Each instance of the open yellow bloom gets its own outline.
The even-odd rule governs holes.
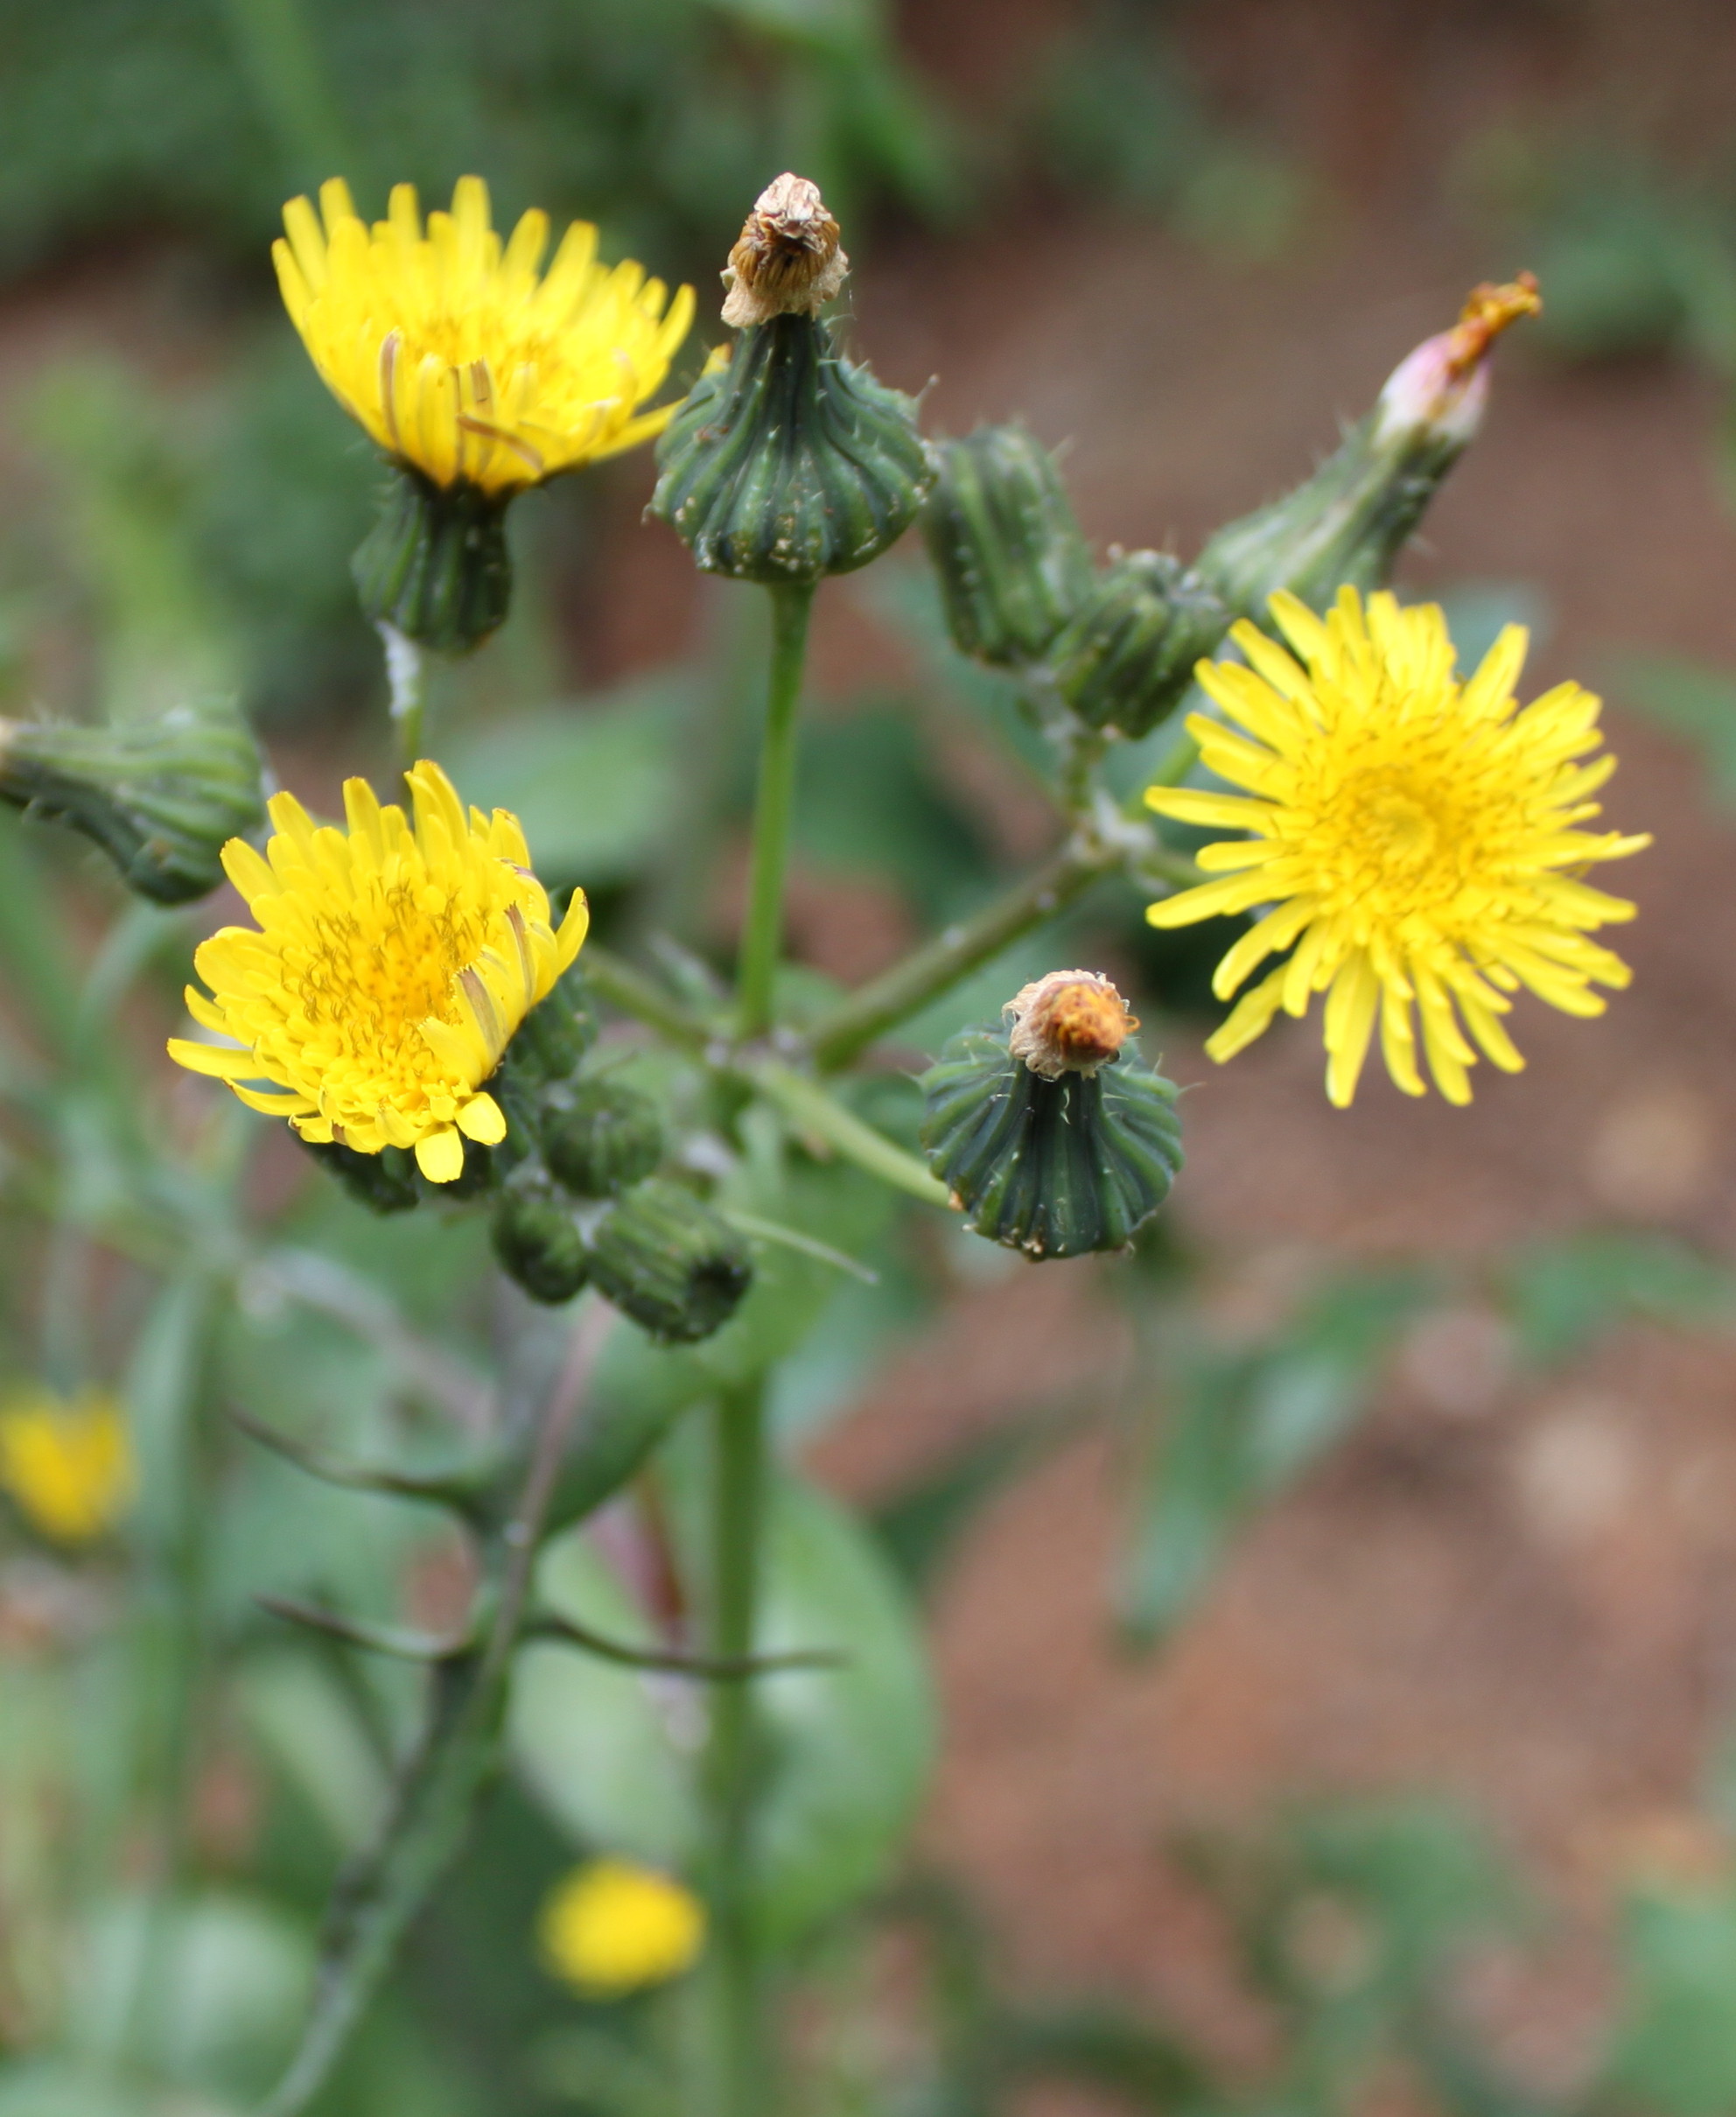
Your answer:
[[[596,262],[596,228],[577,221],[569,228],[545,276],[537,276],[550,230],[546,213],[526,212],[505,246],[491,225],[486,185],[466,176],[456,185],[452,212],[430,212],[424,234],[414,186],[394,186],[387,221],[368,227],[356,214],[346,184],[335,178],[320,187],[321,220],[305,197],[289,201],[273,253],[284,303],[321,376],[342,404],[384,450],[445,487],[463,480],[500,495],[632,447],[660,432],[674,410],[638,410],[662,384],[692,320],[693,291],[668,291],[634,262],[609,268]]]
[[[689,1889],[663,1874],[625,1861],[606,1857],[577,1868],[550,1896],[541,1917],[541,1940],[545,1959],[555,1973],[592,1997],[615,1997],[672,1979],[691,1966],[704,1942],[704,1907]]]
[[[414,800],[414,827],[397,805],[382,806],[360,778],[345,783],[348,831],[316,826],[291,795],[278,794],[269,805],[276,831],[262,858],[240,838],[224,847],[224,866],[262,930],[227,927],[200,946],[194,964],[214,997],[188,987],[186,1002],[195,1020],[242,1048],[173,1039],[168,1050],[183,1067],[224,1080],[249,1107],[287,1118],[304,1139],[375,1153],[389,1146],[414,1149],[420,1171],[432,1182],[453,1181],[463,1172],[464,1137],[489,1145],[505,1137],[505,1117],[481,1084],[493,1073],[514,1032],[576,957],[588,926],[584,896],[577,892],[557,931],[516,818],[505,810],[466,812],[439,766],[424,761],[406,775]]]
[[[1206,766],[1249,796],[1153,787],[1145,798],[1161,815],[1251,834],[1204,847],[1198,864],[1228,876],[1150,907],[1148,918],[1161,928],[1268,907],[1217,966],[1214,990],[1228,999],[1265,957],[1295,946],[1288,960],[1248,992],[1206,1047],[1221,1062],[1262,1034],[1280,1006],[1299,1019],[1314,992],[1326,992],[1326,1092],[1337,1106],[1350,1104],[1378,1014],[1387,1070],[1404,1092],[1421,1096],[1416,1020],[1436,1086],[1453,1104],[1470,1100],[1471,1038],[1498,1067],[1515,1072],[1523,1065],[1500,1019],[1522,985],[1569,1014],[1596,1016],[1606,1004],[1591,986],[1625,987],[1631,974],[1617,956],[1585,937],[1601,924],[1631,919],[1634,908],[1578,879],[1590,864],[1638,852],[1650,838],[1574,829],[1601,812],[1592,796],[1616,768],[1613,756],[1578,763],[1599,747],[1600,700],[1568,682],[1519,710],[1512,695],[1529,644],[1523,627],[1507,627],[1469,681],[1460,683],[1444,615],[1436,605],[1403,609],[1389,592],[1362,599],[1347,586],[1324,620],[1284,592],[1270,606],[1293,655],[1245,620],[1230,633],[1250,665],[1200,662],[1199,681],[1243,735],[1204,715],[1188,720]]]
[[[94,1391],[66,1403],[40,1386],[31,1386],[0,1405],[0,1483],[33,1524],[46,1534],[66,1544],[86,1542],[102,1534],[123,1514],[136,1488],[136,1465],[125,1420],[117,1399],[110,1392]]]

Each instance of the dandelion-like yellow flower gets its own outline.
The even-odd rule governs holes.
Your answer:
[[[0,1408],[0,1483],[27,1517],[45,1534],[67,1545],[89,1541],[113,1525],[127,1510],[136,1489],[137,1472],[122,1409],[111,1393],[94,1390],[68,1403],[38,1386],[17,1393]]]
[[[1250,665],[1200,662],[1200,683],[1245,736],[1204,715],[1188,720],[1208,768],[1249,796],[1153,787],[1145,798],[1161,815],[1251,834],[1203,848],[1198,864],[1228,876],[1152,906],[1147,917],[1159,928],[1270,907],[1218,964],[1214,990],[1227,999],[1265,957],[1294,946],[1293,955],[1245,995],[1206,1048],[1224,1061],[1261,1034],[1280,1006],[1297,1018],[1324,991],[1327,1095],[1340,1108],[1350,1104],[1377,1018],[1388,1072],[1406,1094],[1422,1095],[1415,1019],[1437,1087],[1451,1103],[1469,1102],[1470,1036],[1498,1068],[1515,1072],[1523,1065],[1500,1019],[1522,985],[1564,1013],[1590,1017],[1604,1011],[1592,984],[1624,988],[1631,974],[1616,955],[1585,937],[1601,924],[1631,919],[1634,907],[1589,887],[1578,877],[1590,864],[1637,852],[1650,838],[1574,829],[1601,812],[1592,796],[1615,769],[1613,756],[1578,763],[1599,747],[1599,699],[1568,682],[1520,710],[1512,697],[1529,643],[1524,627],[1508,626],[1468,681],[1460,683],[1444,615],[1436,605],[1404,609],[1385,592],[1362,600],[1347,586],[1324,620],[1287,592],[1273,595],[1270,607],[1294,655],[1245,620],[1230,634]]]
[[[596,228],[573,222],[539,280],[550,223],[540,209],[524,214],[505,246],[491,225],[487,187],[479,177],[458,180],[451,213],[430,212],[424,234],[414,186],[394,186],[386,221],[368,228],[356,214],[346,184],[334,178],[320,188],[321,220],[305,197],[290,201],[273,253],[284,303],[321,376],[344,407],[386,451],[444,487],[464,481],[500,495],[630,448],[660,432],[675,408],[638,410],[661,386],[692,321],[693,291],[668,291],[634,262],[609,268],[596,262]]]
[[[545,1959],[552,1971],[589,1996],[612,1998],[673,1979],[690,1966],[703,1947],[706,1922],[704,1906],[688,1889],[659,1871],[607,1857],[578,1867],[556,1889],[543,1909],[539,1933]]]
[[[397,805],[382,806],[360,778],[345,785],[348,831],[315,825],[294,796],[280,793],[269,804],[276,831],[262,858],[240,838],[224,847],[224,866],[262,929],[227,927],[200,946],[194,964],[214,997],[188,987],[186,1002],[195,1020],[242,1048],[172,1039],[168,1050],[183,1067],[224,1080],[248,1107],[287,1118],[304,1139],[377,1153],[388,1146],[413,1149],[422,1174],[435,1183],[456,1180],[464,1167],[463,1138],[490,1145],[505,1137],[504,1114],[483,1088],[515,1029],[575,958],[587,929],[586,901],[577,892],[557,931],[515,817],[465,810],[438,765],[424,761],[406,775],[414,800],[414,826]]]

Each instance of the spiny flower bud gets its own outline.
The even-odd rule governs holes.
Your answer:
[[[1197,569],[1237,613],[1264,621],[1270,595],[1284,588],[1320,609],[1347,583],[1365,592],[1382,585],[1440,483],[1477,431],[1488,392],[1488,355],[1494,339],[1515,319],[1542,309],[1536,278],[1525,272],[1508,286],[1479,285],[1466,299],[1459,324],[1418,346],[1390,377],[1376,403],[1313,476],[1285,496],[1217,531],[1200,557]]]
[[[526,1188],[505,1191],[497,1206],[492,1229],[493,1247],[502,1269],[536,1300],[558,1306],[573,1299],[585,1284],[591,1268],[588,1251],[571,1208],[536,1188]]]
[[[1136,1026],[1110,982],[1089,971],[1056,972],[1026,987],[1004,1011],[1013,1022],[1010,1034],[984,1026],[954,1037],[920,1083],[926,1102],[921,1136],[930,1168],[951,1190],[976,1232],[1040,1261],[1124,1247],[1165,1201],[1182,1160],[1173,1085],[1141,1064],[1126,1038]]]
[[[1140,1027],[1111,981],[1100,974],[1079,970],[1053,971],[1025,985],[1002,1012],[1010,1027],[1009,1050],[1012,1058],[1023,1060],[1030,1070],[1052,1082],[1068,1071],[1090,1076],[1117,1057],[1127,1039]]]
[[[813,270],[819,250],[802,249],[808,262],[799,270],[774,245],[754,252],[752,284],[743,277],[740,252],[750,239],[746,232],[738,250],[732,307],[738,293],[765,316],[741,328],[727,365],[703,375],[657,444],[660,478],[649,509],[689,543],[700,570],[770,584],[812,581],[866,564],[895,541],[914,519],[932,476],[912,401],[836,353],[830,333],[813,313],[836,256]],[[816,195],[778,241],[799,249],[830,221]]]
[[[465,480],[442,486],[406,462],[388,466],[376,524],[353,556],[352,569],[364,613],[375,626],[386,626],[424,648],[452,656],[462,655],[483,643],[503,622],[511,603],[512,570],[504,523],[512,490],[491,491]]]
[[[791,172],[784,172],[764,190],[745,223],[722,277],[727,292],[721,319],[732,330],[764,324],[778,314],[812,315],[838,294],[850,266],[840,243],[840,226],[825,207],[816,185]]]
[[[544,1156],[551,1174],[558,1182],[578,1195],[598,1198],[612,1195],[648,1177],[662,1160],[666,1142],[661,1114],[652,1099],[628,1086],[606,1080],[577,1082],[564,1092],[564,1105],[544,1118],[542,1127]]]
[[[951,636],[962,651],[992,665],[1016,666],[1038,662],[1091,588],[1091,558],[1053,458],[1021,423],[980,427],[964,439],[942,441],[930,448],[937,479],[923,510],[924,536],[941,585]]]
[[[130,889],[158,903],[177,905],[206,894],[222,880],[221,849],[229,839],[256,831],[265,817],[260,759],[247,727],[234,712],[182,708],[147,725],[93,726],[0,720],[0,798],[23,810],[64,822],[94,839],[114,861]]]
[[[731,1318],[752,1282],[752,1263],[745,1240],[710,1207],[678,1184],[654,1179],[628,1192],[606,1209],[590,1232],[590,1274],[598,1289],[654,1338],[666,1342],[694,1342],[709,1336]]]
[[[1171,711],[1189,686],[1196,662],[1219,647],[1233,614],[1211,586],[1170,555],[1138,550],[1118,558],[1096,581],[1054,646],[1051,662],[1057,688],[1071,710],[1090,726],[1113,726],[1134,740],[1145,734]]]

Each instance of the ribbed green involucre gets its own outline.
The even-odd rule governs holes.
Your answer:
[[[374,624],[385,624],[419,645],[448,656],[464,655],[485,641],[503,623],[510,605],[512,571],[504,523],[508,494],[492,494],[466,481],[442,487],[408,464],[394,464],[381,498],[379,520],[353,556],[352,571],[365,615]]]
[[[932,1171],[958,1195],[976,1232],[1040,1261],[1121,1248],[1162,1205],[1183,1162],[1174,1085],[1137,1062],[1131,1046],[1093,1076],[1074,1072],[1046,1081],[1009,1054],[1005,1035],[984,1025],[954,1036],[920,1083],[925,1099],[922,1143]]]
[[[702,377],[657,444],[660,479],[649,510],[677,530],[704,571],[767,584],[805,581],[862,567],[890,546],[912,522],[933,476],[911,400],[835,352],[828,328],[808,316],[783,315],[739,332],[728,368]]]
[[[1093,727],[1112,726],[1137,740],[1170,712],[1191,683],[1195,663],[1220,647],[1233,614],[1210,586],[1168,554],[1138,550],[1127,555],[1102,574],[1053,647],[1052,661],[1057,688],[1071,709]]]

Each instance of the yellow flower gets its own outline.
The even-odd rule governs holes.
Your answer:
[[[693,318],[693,291],[682,287],[669,302],[665,285],[630,261],[611,269],[595,261],[596,228],[573,222],[540,282],[536,273],[549,239],[548,215],[526,212],[505,247],[490,224],[488,193],[480,178],[461,178],[450,212],[430,212],[424,233],[414,186],[394,186],[387,221],[368,227],[356,214],[346,184],[334,178],[320,188],[324,228],[306,197],[290,200],[273,253],[284,303],[320,375],[340,402],[383,449],[444,487],[463,480],[501,495],[633,446],[660,433],[675,407],[638,411],[661,385]]]
[[[123,1515],[136,1489],[136,1466],[122,1406],[111,1393],[92,1391],[69,1404],[38,1386],[17,1393],[0,1411],[0,1484],[41,1532],[68,1545],[97,1538]]]
[[[541,1942],[550,1968],[589,1996],[614,1997],[673,1979],[691,1966],[704,1942],[705,1912],[699,1900],[682,1884],[654,1870],[617,1859],[605,1857],[577,1868],[552,1893],[541,1917]]]
[[[224,867],[263,930],[227,927],[198,949],[194,965],[214,997],[187,988],[186,1004],[195,1020],[242,1048],[173,1039],[168,1050],[183,1067],[225,1080],[248,1106],[289,1119],[304,1139],[377,1153],[388,1146],[414,1149],[421,1173],[434,1183],[457,1179],[464,1165],[463,1136],[489,1145],[505,1137],[504,1115],[480,1085],[494,1071],[513,1033],[575,957],[587,929],[585,898],[577,892],[557,932],[514,816],[465,810],[438,765],[424,761],[406,775],[414,800],[414,828],[398,806],[382,806],[364,780],[350,779],[344,789],[349,831],[316,827],[293,796],[278,794],[269,805],[276,831],[262,858],[240,838],[224,847]]]
[[[1228,874],[1149,908],[1159,928],[1268,907],[1217,966],[1214,990],[1228,999],[1265,957],[1296,945],[1289,959],[1247,993],[1206,1048],[1222,1062],[1262,1034],[1279,1007],[1300,1018],[1314,992],[1326,992],[1326,1092],[1340,1108],[1350,1104],[1378,1013],[1386,1068],[1404,1093],[1421,1096],[1413,1006],[1435,1084],[1451,1103],[1469,1102],[1470,1037],[1499,1068],[1516,1072],[1523,1065],[1500,1019],[1522,985],[1569,1014],[1596,1016],[1606,1005],[1591,985],[1625,987],[1631,974],[1617,956],[1584,937],[1603,923],[1631,919],[1634,908],[1578,879],[1591,863],[1630,855],[1651,840],[1573,829],[1601,812],[1592,796],[1615,770],[1614,757],[1578,763],[1599,747],[1599,700],[1569,682],[1519,710],[1512,696],[1529,643],[1523,627],[1508,626],[1467,683],[1456,680],[1453,647],[1438,606],[1402,609],[1389,592],[1362,600],[1347,586],[1324,620],[1287,592],[1271,597],[1270,610],[1296,657],[1244,620],[1230,634],[1250,665],[1200,662],[1200,683],[1250,740],[1205,715],[1188,720],[1206,766],[1252,796],[1153,787],[1145,798],[1161,815],[1252,834],[1204,847],[1199,865]]]

